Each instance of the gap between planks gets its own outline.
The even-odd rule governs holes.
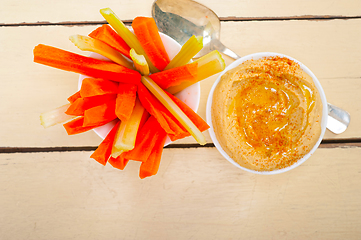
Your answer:
[[[29,153],[52,152],[67,152],[72,151],[70,152],[87,151],[92,151],[96,150],[97,146],[85,146],[73,147],[69,146],[67,147],[0,147],[0,154],[3,153],[7,154],[12,153]],[[319,148],[361,148],[361,139],[336,139],[334,140],[323,140],[320,145]],[[200,145],[196,143],[192,144],[172,144],[165,147],[167,149],[177,149],[181,148],[185,149],[190,148],[213,148],[216,146],[212,143],[208,143],[204,145]]]
[[[300,16],[276,17],[232,17],[234,16],[226,17],[220,17],[220,20],[224,22],[231,21],[277,21],[302,20],[315,21],[323,21],[343,19],[343,20],[354,19],[361,19],[361,16],[353,16],[331,15],[304,15]],[[76,26],[87,25],[99,25],[106,24],[106,21],[84,21],[72,22],[68,21],[60,22],[53,22],[40,21],[38,22],[28,23],[24,22],[20,23],[7,23],[9,24],[0,23],[0,27],[9,27],[32,26],[71,26],[78,25]],[[132,20],[123,20],[124,24],[131,26]]]

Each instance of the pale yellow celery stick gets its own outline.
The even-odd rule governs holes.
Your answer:
[[[69,115],[65,113],[68,108],[69,108],[70,104],[68,104],[63,106],[62,106],[55,109],[41,114],[40,117],[41,125],[45,128],[56,125],[56,124],[65,122],[76,117],[76,116]]]
[[[195,139],[199,144],[204,145],[206,144],[206,140],[204,136],[200,130],[197,127],[188,117],[178,106],[151,78],[147,76],[142,76],[141,81],[153,94],[171,113],[186,129]]]
[[[224,60],[221,55],[217,50],[215,50],[203,56],[195,61],[193,61],[198,63],[197,76],[196,80],[194,81],[186,81],[176,86],[168,87],[170,88],[166,89],[169,93],[174,94],[184,89],[193,84],[211,76],[224,70],[225,68],[225,64]]]
[[[132,48],[130,51],[130,56],[132,59],[134,63],[136,70],[140,72],[143,75],[149,75],[149,67],[145,58],[143,55],[138,55],[134,49]]]
[[[135,142],[140,123],[145,109],[143,107],[138,99],[136,99],[135,105],[132,113],[128,121],[122,121],[120,124],[116,134],[112,149],[112,154],[111,152],[112,157],[116,158],[117,157],[122,153],[133,149],[135,145]]]
[[[119,64],[130,69],[131,69],[135,70],[131,62],[119,52],[106,44],[96,39],[91,38],[87,36],[78,35],[74,35],[69,37],[69,40],[74,43],[74,45],[78,47],[81,50],[85,51],[89,51],[97,53],[103,56],[108,58],[114,62]]]
[[[130,48],[134,48],[137,53],[141,55],[144,55],[146,59],[149,66],[150,70],[152,73],[159,72],[159,71],[152,63],[149,58],[146,54],[139,41],[136,37],[124,24],[113,11],[109,8],[105,8],[100,10],[100,12],[105,19],[128,45]]]
[[[203,37],[196,37],[193,35],[182,47],[180,51],[178,53],[171,61],[166,67],[164,70],[166,70],[184,65],[188,63],[203,47]]]

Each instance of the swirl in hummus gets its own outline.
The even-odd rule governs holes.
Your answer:
[[[217,139],[228,155],[240,165],[249,169],[260,171],[270,171],[284,168],[293,164],[311,150],[316,143],[321,133],[322,101],[311,77],[303,71],[297,63],[287,58],[279,57],[269,57],[256,60],[249,60],[230,70],[223,75],[214,92],[212,104],[212,120]]]

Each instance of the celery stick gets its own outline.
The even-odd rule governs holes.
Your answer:
[[[143,75],[149,75],[149,67],[145,58],[143,55],[138,55],[134,49],[132,48],[130,51],[130,56],[132,59],[134,63],[136,70],[140,72]]]
[[[128,151],[133,149],[135,145],[135,142],[141,119],[145,110],[138,99],[136,99],[136,102],[132,113],[128,121],[122,121],[120,124],[116,134],[112,149],[112,154],[111,152],[112,157],[116,158],[117,157],[123,152]]]
[[[104,56],[108,58],[114,62],[119,64],[130,69],[134,69],[134,68],[131,62],[124,57],[121,53],[102,42],[96,39],[91,38],[87,36],[78,35],[74,35],[69,37],[69,40],[74,43],[74,45],[78,47],[81,50],[94,52]]]
[[[182,47],[180,51],[177,54],[166,67],[164,70],[166,70],[180,66],[187,64],[203,47],[203,37],[196,37],[193,35]]]
[[[203,134],[202,133],[197,127],[188,117],[178,106],[177,104],[173,102],[173,101],[152,79],[147,76],[142,76],[141,81],[153,94],[171,113],[187,130],[195,139],[199,144],[204,145],[206,144],[206,140]]]
[[[166,89],[169,93],[174,94],[197,82],[209,77],[224,70],[225,68],[225,63],[220,53],[216,50],[213,51],[203,56],[195,61],[193,61],[198,63],[197,76],[196,80],[192,82],[190,81],[186,81],[176,86],[168,87],[170,88]]]
[[[205,79],[206,78],[222,71],[225,69],[225,62],[220,53],[216,50],[215,50],[211,52],[194,61],[198,63],[198,73],[197,77],[201,80]]]
[[[100,10],[100,12],[102,15],[106,20],[130,47],[135,49],[136,52],[141,55],[144,55],[148,63],[150,70],[152,73],[159,72],[159,71],[152,63],[146,54],[140,43],[136,37],[124,24],[113,11],[109,8],[105,8]]]
[[[124,152],[126,152],[124,150],[120,150],[113,147],[115,146],[113,146],[111,154],[111,157],[116,158]]]
[[[66,104],[66,105],[59,107],[55,109],[41,114],[40,117],[41,125],[45,128],[56,125],[56,124],[65,122],[76,117],[77,116],[68,115],[65,113],[68,108],[69,108],[70,104]]]

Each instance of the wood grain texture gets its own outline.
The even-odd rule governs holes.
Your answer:
[[[141,15],[150,16],[153,0],[141,1],[143,0],[123,0],[119,1],[111,0],[106,1],[86,0],[71,1],[41,0],[31,0],[27,1],[17,0],[2,0],[2,8],[0,8],[0,24],[26,23],[47,22],[67,22],[100,21],[104,20],[99,13],[99,9],[107,7],[112,8],[121,19],[126,20],[132,19],[136,16]],[[334,1],[326,0],[315,1],[311,0],[298,1],[294,0],[274,0],[271,5],[267,0],[240,1],[228,0],[223,1],[211,0],[199,0],[198,2],[203,4],[210,8],[220,17],[281,17],[313,15],[359,16],[361,16],[361,2],[357,0]]]
[[[215,148],[202,149],[165,149],[159,172],[156,176],[141,181],[138,176],[139,163],[131,162],[123,172],[108,166],[104,167],[88,157],[91,152],[0,154],[0,239],[78,239],[258,239],[361,239],[361,195],[360,190],[361,164],[360,160],[361,148],[348,148],[318,149],[310,159],[297,168],[282,174],[270,176],[254,175],[236,168],[221,157]]]
[[[97,146],[101,140],[94,132],[83,133],[77,136],[68,136],[61,125],[45,129],[40,125],[39,114],[67,103],[65,99],[77,90],[78,75],[34,63],[32,51],[39,42],[86,55],[79,50],[68,40],[68,36],[75,34],[87,35],[96,26],[76,26],[72,27],[60,26],[12,27],[0,28],[0,51],[4,57],[0,58],[0,73],[3,79],[0,95],[4,101],[0,105],[0,132],[7,136],[0,139],[0,147],[48,147],[71,146]],[[293,57],[301,61],[312,70],[319,79],[324,88],[328,101],[350,112],[352,120],[348,130],[340,135],[335,135],[329,132],[325,134],[325,139],[346,138],[361,138],[361,129],[357,123],[361,121],[361,116],[359,104],[354,104],[361,102],[361,96],[358,92],[361,88],[361,52],[359,40],[361,33],[361,18],[352,20],[314,21],[244,22],[223,22],[222,27],[221,38],[224,43],[240,55],[244,55],[256,52],[267,51],[279,52]],[[213,83],[216,79],[216,75],[205,80],[201,84],[201,99],[198,113],[205,119],[207,97]],[[187,138],[176,143],[196,143],[192,138]],[[209,135],[205,133],[208,142],[212,142]],[[225,56],[227,64],[233,62]]]
[[[236,168],[223,158],[214,147],[188,148],[196,144],[191,137],[176,142],[173,148],[165,147],[159,172],[156,176],[142,180],[138,178],[139,162],[130,162],[124,171],[101,165],[89,157],[101,140],[93,131],[69,137],[61,125],[46,129],[40,125],[39,114],[67,103],[65,99],[77,90],[78,75],[33,63],[32,49],[40,42],[85,55],[68,40],[69,35],[79,34],[86,35],[104,21],[99,12],[99,8],[110,7],[124,20],[129,21],[140,14],[149,16],[153,0],[138,0],[106,1],[2,0],[0,11],[0,74],[1,78],[0,129],[0,240],[115,239],[290,239],[361,239],[361,161],[360,95],[361,85],[361,1],[309,0],[300,1],[272,0],[234,1],[198,0],[212,9],[222,18],[221,39],[224,44],[242,56],[252,53],[266,51],[279,52],[298,59],[311,69],[320,80],[329,102],[351,112],[351,124],[345,133],[338,136],[326,131],[326,143],[317,150],[312,157],[299,167],[283,174],[271,176],[254,175]],[[217,75],[201,82],[200,116],[205,118],[208,94]],[[329,20],[302,20],[328,17],[341,19]],[[206,134],[208,146],[212,146],[208,131]],[[233,61],[225,56],[227,65]],[[4,153],[8,150],[20,153]]]

